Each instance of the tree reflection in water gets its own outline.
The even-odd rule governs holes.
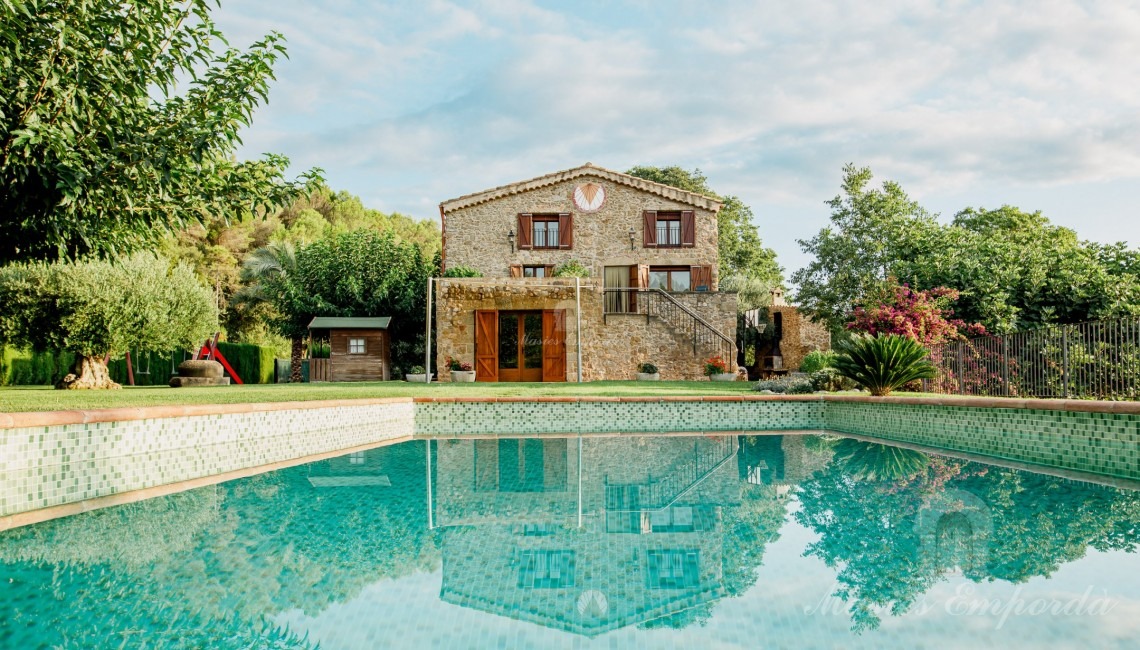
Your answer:
[[[918,597],[952,572],[976,582],[1003,580],[1018,584],[1036,576],[1050,576],[1062,564],[1082,558],[1089,549],[1134,552],[1140,539],[1140,494],[1110,487],[917,452],[849,439],[833,440],[835,462],[800,485],[797,521],[821,536],[804,551],[837,571],[837,596],[848,603],[855,631],[877,628],[882,611],[896,616],[907,612]]]

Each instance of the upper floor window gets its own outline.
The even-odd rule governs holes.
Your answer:
[[[648,247],[666,248],[671,247],[691,247],[695,245],[695,211],[644,211],[643,216],[643,246]]]
[[[523,213],[518,215],[518,246],[520,250],[537,249],[571,249],[573,245],[573,238],[572,217],[569,213],[553,214],[539,214]]]

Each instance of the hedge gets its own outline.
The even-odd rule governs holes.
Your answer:
[[[32,352],[0,346],[0,385],[52,385],[68,372],[74,360],[74,354],[66,352]],[[218,343],[219,349],[244,382],[250,384],[274,382],[274,347],[227,343]],[[191,353],[181,351],[148,353],[132,351],[132,362],[136,385],[166,385],[175,373],[178,363],[191,357]],[[123,356],[108,363],[109,374],[113,380],[126,385],[128,381],[126,362]]]

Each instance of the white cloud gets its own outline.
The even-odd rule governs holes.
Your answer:
[[[636,163],[701,166],[718,190],[739,194],[761,213],[814,208],[817,218],[765,222],[765,236],[794,259],[793,237],[809,237],[827,216],[819,206],[837,190],[840,166],[847,161],[871,165],[881,177],[896,178],[914,195],[968,193],[989,197],[1003,188],[1061,187],[1126,180],[1140,185],[1140,7],[1130,2],[883,2],[719,3],[702,7],[588,3],[561,13],[521,0],[492,0],[465,4],[435,0],[424,5],[320,4],[290,1],[226,6],[222,25],[244,35],[278,29],[289,35],[292,60],[281,68],[270,106],[260,112],[246,139],[250,152],[282,151],[301,166],[322,165],[335,186],[360,194],[376,206],[429,216],[423,197],[440,199],[590,161],[619,169]],[[1111,233],[1140,241],[1140,231]]]

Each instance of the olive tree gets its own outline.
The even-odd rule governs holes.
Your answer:
[[[266,101],[274,64],[285,54],[282,35],[272,32],[245,50],[229,47],[209,15],[218,2],[207,0],[86,0],[60,3],[47,0],[1,0],[0,5],[0,197],[0,262],[116,254],[147,248],[169,230],[211,215],[262,213],[271,206],[284,204],[319,178],[316,170],[289,182],[283,176],[289,160],[273,154],[252,162],[233,159],[241,128],[248,126],[255,108]]]
[[[77,356],[70,373],[58,382],[56,388],[119,388],[109,377],[104,357],[122,354],[133,348],[150,351],[193,347],[200,344],[217,326],[217,311],[210,291],[199,284],[190,267],[180,264],[172,267],[167,260],[140,252],[120,261],[99,260],[19,263],[0,268],[0,303],[6,306],[0,313],[0,343],[40,350],[55,349],[71,351]]]

